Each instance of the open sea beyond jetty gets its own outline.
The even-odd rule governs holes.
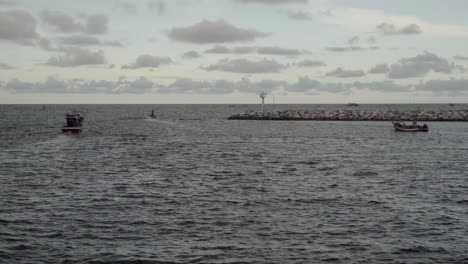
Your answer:
[[[66,105],[0,105],[0,263],[374,263],[468,263],[468,122],[429,122],[429,133],[395,133],[390,122],[299,121],[247,121],[227,120],[227,116],[259,109],[259,105],[79,105],[74,107],[85,115],[83,134],[63,134],[60,129],[64,122]],[[357,109],[468,109],[468,105],[359,105]],[[347,109],[347,105],[267,105],[265,110],[278,109]],[[148,118],[153,108],[157,119]]]

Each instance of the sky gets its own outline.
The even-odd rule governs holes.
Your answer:
[[[0,0],[0,104],[7,104],[215,104],[258,103],[261,91],[267,93],[266,103],[292,104],[367,103],[385,104],[396,103],[467,103],[468,93],[468,17],[465,13],[468,8],[468,0],[395,0],[389,1],[367,0],[143,0],[139,1],[119,0]]]

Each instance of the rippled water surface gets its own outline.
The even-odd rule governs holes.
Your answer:
[[[76,106],[85,113],[85,131],[78,135],[61,134],[65,106],[40,106],[0,105],[0,263],[468,263],[468,123],[429,123],[430,133],[395,133],[388,122],[331,122],[227,121],[227,116],[259,106],[198,105],[141,105],[94,105]],[[278,108],[297,109],[338,106],[276,106]],[[145,117],[152,109],[156,110],[157,120]],[[365,108],[382,108],[388,106],[358,106]],[[448,106],[423,106],[442,109]]]

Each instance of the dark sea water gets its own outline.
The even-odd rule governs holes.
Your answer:
[[[78,135],[60,133],[66,106],[54,105],[0,105],[0,263],[468,263],[468,123],[429,123],[430,133],[398,133],[393,131],[389,122],[228,121],[227,116],[259,106],[195,105],[91,105],[75,106],[85,113],[85,131]],[[275,106],[279,109],[335,108],[340,106]],[[448,105],[406,106],[392,106],[392,108],[448,108]],[[144,117],[155,109],[158,119]],[[358,106],[377,110],[388,106]],[[453,108],[468,108],[468,105],[458,105]]]

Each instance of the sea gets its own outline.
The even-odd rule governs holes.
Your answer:
[[[429,133],[403,133],[393,131],[391,122],[295,121],[249,121],[227,120],[230,115],[261,108],[257,105],[0,105],[0,263],[92,263],[96,264],[225,263],[442,263],[468,263],[468,122],[429,122]],[[60,129],[64,122],[64,112],[68,109],[80,110],[85,117],[83,133],[78,134],[63,134]],[[468,105],[359,105],[356,109],[468,109]],[[347,105],[266,105],[267,110],[302,109],[346,109]],[[154,110],[157,118],[147,117]]]

